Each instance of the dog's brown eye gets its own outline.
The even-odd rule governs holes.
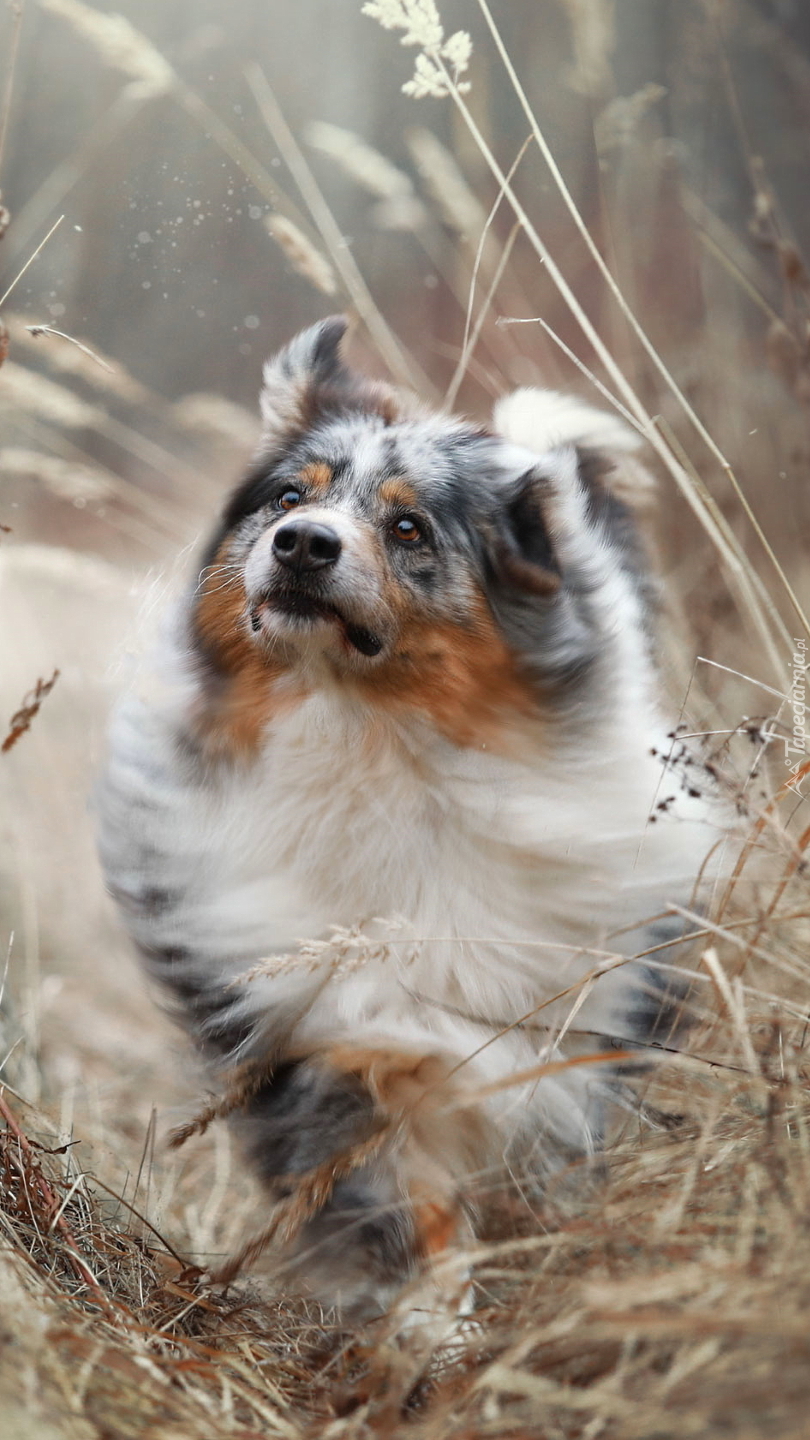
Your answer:
[[[413,518],[408,516],[402,518],[396,522],[393,528],[394,533],[397,539],[405,543],[413,543],[421,539],[422,533],[417,523]]]
[[[284,511],[288,511],[294,509],[301,503],[302,498],[301,491],[291,488],[281,494],[277,502],[280,509]]]

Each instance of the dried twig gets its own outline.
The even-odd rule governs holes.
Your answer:
[[[19,0],[10,7],[12,12],[11,33],[8,56],[6,81],[0,114],[0,167],[4,156],[11,107],[24,6],[24,0]],[[3,232],[0,223],[0,239]]]
[[[108,1296],[104,1294],[96,1278],[80,1253],[76,1240],[66,1219],[61,1206],[36,1160],[32,1146],[17,1120],[6,1099],[2,1089],[0,1089],[0,1113],[14,1136],[21,1152],[25,1157],[28,1177],[33,1178],[49,1216],[49,1223],[58,1229],[66,1245],[69,1261],[78,1278],[86,1284],[107,1312],[114,1313],[114,1308]]]
[[[4,304],[20,280],[59,227],[64,219],[64,215],[60,215],[25,263],[0,298],[0,308]]]
[[[42,702],[51,691],[59,677],[60,671],[56,669],[49,681],[38,679],[34,690],[26,696],[21,707],[11,718],[9,731],[0,749],[0,754],[10,750],[30,727],[41,706]]]
[[[54,336],[68,341],[75,346],[104,369],[111,373],[115,373],[113,368],[107,361],[103,359],[89,347],[74,337],[47,324],[27,325],[26,330],[35,338],[43,335]]]
[[[330,253],[333,264],[367,329],[392,374],[399,383],[420,388],[423,393],[433,394],[433,386],[412,357],[406,355],[377,306],[344,239],[304,156],[260,67],[254,64],[247,68],[247,78],[262,117],[280,149]]]
[[[296,1174],[278,1177],[280,1187],[290,1187],[293,1192],[278,1203],[270,1223],[260,1232],[248,1240],[241,1249],[222,1266],[211,1273],[211,1282],[218,1284],[229,1284],[243,1268],[255,1262],[274,1240],[285,1246],[293,1241],[307,1220],[326,1204],[337,1182],[374,1157],[391,1134],[392,1123],[388,1118],[380,1117],[372,1134],[305,1174]]]

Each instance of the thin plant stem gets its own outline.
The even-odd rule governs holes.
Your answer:
[[[477,0],[522,108],[530,124],[534,138],[563,200],[610,292],[645,352],[683,409],[686,415],[726,475],[753,529],[770,560],[806,633],[810,634],[810,622],[727,459],[696,413],[634,314],[593,239],[538,124],[491,13],[486,0]],[[452,86],[455,102],[466,109],[456,87]]]
[[[696,492],[692,478],[665,443],[654,422],[590,320],[529,218],[523,206],[500,167],[441,58],[436,57],[448,90],[489,168],[509,201],[531,244],[631,412],[635,414],[647,440],[666,466],[688,504],[704,526],[736,577],[744,607],[759,634],[775,674],[781,677],[785,666],[763,611],[767,610],[785,644],[789,644],[788,632],[778,619],[775,609],[761,593],[758,598],[752,579],[752,568],[739,542],[724,517],[717,518],[708,512],[704,501]]]
[[[643,436],[644,430],[637,420],[616,398],[585,363],[578,357],[546,321],[539,317],[529,319],[506,317],[499,317],[497,323],[501,325],[530,324],[538,324],[571,362],[621,416],[626,423]]]
[[[242,172],[258,192],[274,209],[299,221],[304,222],[298,206],[284,193],[270,173],[258,160],[240,138],[203,99],[200,95],[178,77],[173,87],[173,92],[181,105],[211,136],[219,147]]]
[[[461,356],[447,391],[444,404],[451,409],[455,401],[481,328],[479,323],[473,341],[469,344],[476,285],[487,237],[503,198],[503,191],[499,190],[488,216],[479,239],[470,283]],[[488,299],[479,316],[480,322],[486,313],[505,269],[504,257],[502,252],[497,266],[495,283],[490,285]],[[527,150],[532,137],[528,137],[521,147],[506,177],[511,181]],[[510,236],[509,248],[510,254],[515,240]]]
[[[61,224],[65,217],[61,214],[40,243],[22,267],[6,290],[0,298],[0,309],[2,307],[20,280],[48,242]]]
[[[469,315],[462,352],[445,401],[447,408],[452,408],[457,398],[458,390],[467,370],[470,359],[476,348],[484,323],[514,247],[515,242],[521,230],[520,223],[516,221],[499,257],[497,266],[471,332],[469,330]]]
[[[10,115],[24,6],[24,0],[12,6],[11,37],[8,54],[7,75],[0,116],[0,168],[2,167]]]
[[[331,256],[333,262],[359,314],[392,374],[401,383],[435,395],[434,387],[412,358],[406,355],[381,313],[369,290],[303,153],[289,127],[264,73],[256,63],[247,68],[246,76],[261,115],[281,152]]]
[[[35,338],[42,335],[57,337],[71,343],[101,367],[110,373],[115,373],[113,367],[82,342],[68,334],[47,324],[29,325],[24,328]]]

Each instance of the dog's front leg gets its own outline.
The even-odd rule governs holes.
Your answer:
[[[480,1165],[489,1146],[488,1128],[479,1112],[459,1106],[449,1076],[453,1065],[445,1057],[374,1048],[340,1046],[285,1063],[254,1094],[234,1122],[246,1152],[276,1206],[272,1227],[275,1272],[346,1320],[368,1319],[392,1311],[400,1329],[419,1323],[436,1339],[468,1304],[469,1278],[464,1249],[473,1234],[464,1178]]]

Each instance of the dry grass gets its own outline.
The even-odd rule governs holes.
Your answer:
[[[708,1021],[692,1036],[691,1051],[713,1063],[692,1062],[687,1072],[657,1072],[642,1120],[633,1119],[598,1176],[568,1174],[541,1200],[500,1197],[472,1260],[479,1304],[452,1347],[429,1359],[417,1342],[393,1342],[384,1323],[343,1334],[314,1312],[252,1292],[248,1281],[227,1289],[206,1284],[196,1264],[142,1223],[137,1206],[113,1205],[94,1173],[82,1170],[51,1124],[6,1090],[0,1172],[4,1237],[1,1323],[16,1336],[2,1378],[7,1403],[24,1405],[49,1436],[334,1436],[407,1434],[428,1437],[555,1435],[569,1437],[804,1436],[810,1395],[810,1341],[805,1318],[810,1295],[810,1237],[806,1215],[810,1160],[805,1020],[774,998],[759,999],[750,985],[739,1012]],[[808,924],[772,918],[768,941],[785,934],[778,958],[794,968]],[[792,882],[779,904],[794,917],[798,895]],[[720,941],[726,974],[739,950]]]
[[[232,1162],[226,1129],[219,1121],[174,1154],[161,1136],[204,1102],[173,1061],[170,1031],[137,989],[133,965],[101,895],[84,798],[91,789],[107,697],[121,681],[108,670],[148,585],[148,572],[189,541],[255,437],[253,418],[220,396],[191,395],[170,406],[91,342],[30,333],[39,317],[5,316],[14,356],[0,371],[6,485],[0,519],[0,604],[15,620],[0,643],[1,731],[38,676],[62,675],[39,712],[35,695],[14,718],[17,734],[0,773],[13,830],[2,856],[1,912],[13,934],[0,996],[0,1326],[0,1404],[9,1440],[217,1440],[217,1436],[350,1440],[403,1435],[433,1439],[665,1440],[665,1436],[806,1437],[810,1412],[808,1000],[805,767],[787,789],[780,737],[789,732],[790,639],[810,588],[790,509],[766,508],[770,479],[792,454],[806,455],[808,275],[766,172],[748,147],[753,225],[740,236],[683,182],[666,222],[667,239],[709,266],[704,312],[681,349],[650,357],[642,290],[621,226],[664,163],[646,134],[663,96],[654,84],[623,100],[610,95],[616,8],[606,0],[569,0],[571,79],[591,107],[609,242],[589,252],[569,193],[572,244],[586,245],[588,307],[550,255],[521,185],[524,150],[510,170],[476,106],[483,61],[474,53],[469,96],[444,72],[444,102],[482,143],[493,186],[469,184],[463,162],[422,129],[410,133],[413,177],[349,132],[320,125],[311,142],[374,200],[373,224],[412,236],[458,302],[456,343],[445,356],[409,355],[378,310],[310,166],[259,69],[251,69],[251,91],[309,213],[311,226],[252,152],[135,29],[76,0],[41,0],[54,19],[71,25],[144,102],[162,96],[192,114],[274,210],[267,226],[295,269],[352,302],[394,376],[417,376],[425,395],[541,378],[534,349],[556,384],[583,376],[553,367],[568,352],[627,408],[685,498],[678,542],[665,543],[676,640],[667,651],[672,690],[694,730],[712,732],[710,760],[740,804],[740,874],[693,945],[695,1023],[685,1057],[656,1052],[643,1103],[599,1167],[572,1166],[546,1193],[480,1191],[487,1222],[472,1254],[477,1309],[448,1347],[431,1357],[416,1336],[399,1341],[386,1321],[349,1334],[274,1290],[272,1245],[254,1274],[225,1286],[211,1280],[262,1226],[257,1197]],[[497,319],[550,314],[534,298],[538,256],[549,259],[575,322],[498,326]],[[765,395],[773,431],[757,435],[749,416]],[[744,494],[725,459],[750,457]],[[530,158],[549,147],[529,112]],[[741,0],[735,11],[754,27],[764,25]],[[750,313],[763,322],[760,347],[751,340]],[[159,1098],[172,1113],[158,1125],[151,1105]],[[442,233],[459,239],[449,264]]]
[[[0,753],[7,753],[27,731],[40,708],[43,700],[51,691],[60,673],[56,669],[49,680],[38,679],[32,692],[26,696],[21,706],[11,717],[8,731],[0,747]]]

